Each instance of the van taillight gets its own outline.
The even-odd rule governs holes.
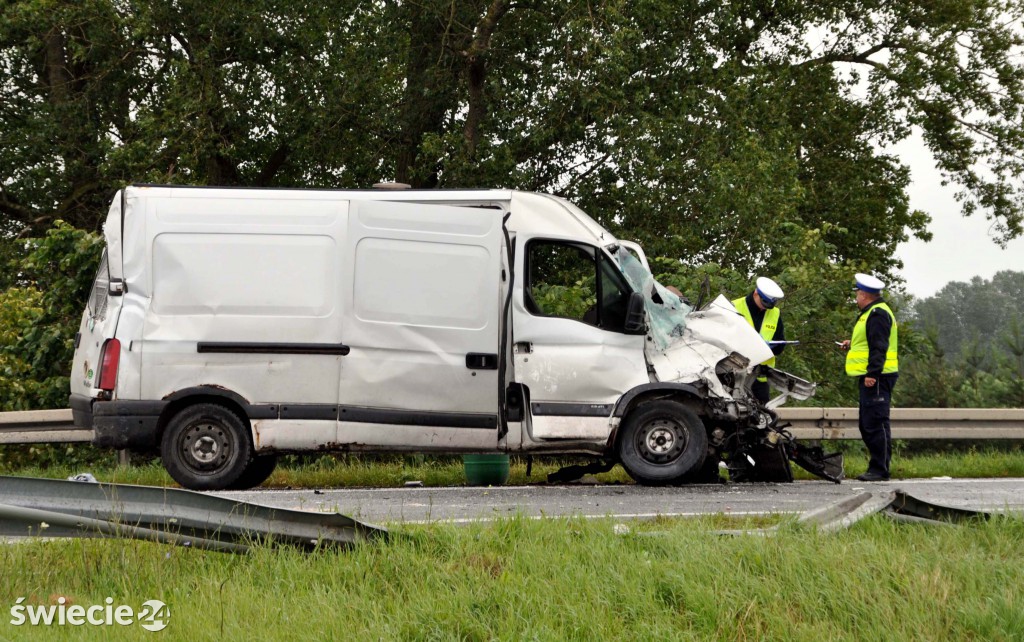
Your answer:
[[[113,391],[115,387],[121,349],[119,340],[115,339],[109,339],[104,342],[101,354],[101,364],[99,382],[97,387],[103,390],[109,391]]]

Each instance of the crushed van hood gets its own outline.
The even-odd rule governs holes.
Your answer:
[[[774,355],[766,343],[735,309],[725,297],[721,295],[703,309],[687,313],[681,333],[662,351],[649,342],[647,354],[658,380],[685,383],[703,381],[713,395],[724,398],[733,396],[724,387],[716,372],[717,364],[731,356],[730,365],[733,369],[741,369],[749,374],[754,367],[770,359]]]

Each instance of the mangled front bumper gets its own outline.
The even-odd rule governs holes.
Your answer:
[[[767,376],[769,384],[779,394],[771,399],[765,406],[771,410],[784,404],[788,399],[807,400],[815,394],[817,384],[776,369],[764,366],[761,373]]]

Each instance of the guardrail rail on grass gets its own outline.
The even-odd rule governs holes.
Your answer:
[[[987,440],[1024,440],[1024,409],[893,408],[891,412],[892,437],[896,439]],[[92,438],[92,430],[74,426],[70,409],[0,412],[0,444],[89,442]],[[858,428],[858,408],[779,408],[780,422],[793,424],[788,429],[796,439],[837,440],[860,439]]]

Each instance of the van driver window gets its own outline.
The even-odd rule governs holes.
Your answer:
[[[595,248],[583,245],[548,241],[534,241],[529,244],[525,302],[529,311],[535,315],[568,318],[612,331],[622,332],[630,293],[618,269]]]

